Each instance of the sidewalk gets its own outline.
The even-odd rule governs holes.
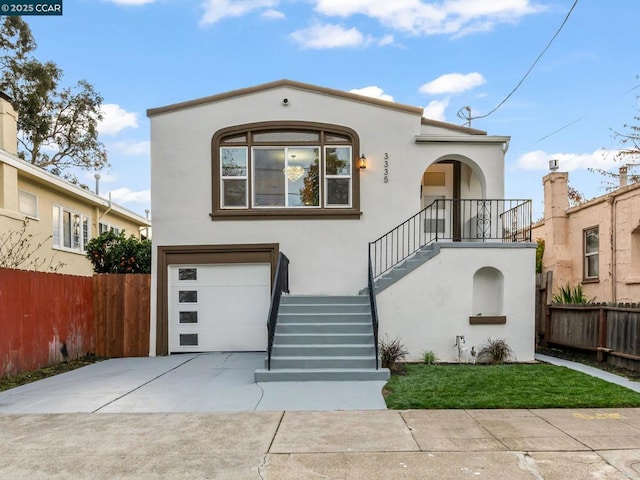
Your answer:
[[[343,412],[268,412],[189,414],[116,414],[0,415],[0,479],[176,479],[290,480],[323,479],[384,480],[407,479],[479,479],[542,480],[600,479],[617,480],[640,479],[640,409],[573,409],[569,410],[439,410]]]

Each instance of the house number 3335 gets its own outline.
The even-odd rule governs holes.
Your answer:
[[[383,171],[384,175],[384,183],[388,183],[389,181],[389,157],[388,153],[384,153],[384,161],[383,165],[384,169]]]

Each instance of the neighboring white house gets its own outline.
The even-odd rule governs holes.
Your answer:
[[[287,80],[283,80],[151,110],[152,208],[154,212],[151,356],[185,351],[266,350],[266,321],[275,266],[280,251],[288,256],[290,295],[356,295],[367,290],[369,257],[376,286],[380,337],[399,338],[416,360],[422,351],[434,350],[442,361],[466,361],[489,337],[506,339],[522,362],[534,359],[534,309],[535,245],[530,242],[530,202],[504,200],[504,159],[510,136],[488,136],[486,132],[422,118],[423,109]],[[185,323],[196,333],[181,337]]]

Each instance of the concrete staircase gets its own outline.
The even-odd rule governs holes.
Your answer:
[[[271,370],[263,369],[255,370],[255,382],[280,381],[296,381],[385,380],[389,379],[389,371],[385,369],[375,369],[376,363],[369,296],[305,296],[289,295],[282,297],[278,316],[271,361]]]
[[[375,280],[374,285],[376,293],[379,293],[399,280],[440,253],[441,245],[435,242],[424,246],[416,252],[385,273],[379,278]],[[367,289],[362,289],[361,294],[367,293]]]

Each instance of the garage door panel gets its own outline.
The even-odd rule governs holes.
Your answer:
[[[198,351],[248,351],[265,350],[267,343],[266,321],[270,300],[270,264],[231,264],[227,265],[203,265],[169,266],[169,336],[170,352]]]

